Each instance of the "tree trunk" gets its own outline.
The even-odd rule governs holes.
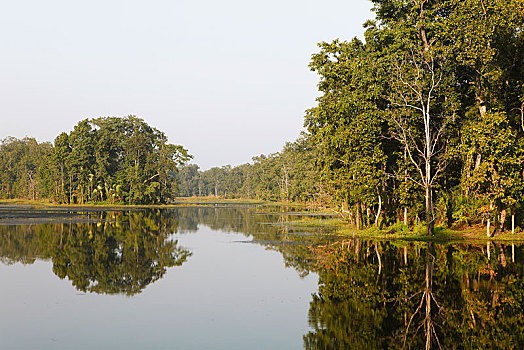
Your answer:
[[[286,201],[289,202],[289,180],[287,168],[284,166],[283,168],[285,177],[284,180],[285,189]]]
[[[61,164],[61,192],[62,199],[65,204],[66,201],[65,189],[64,176],[64,166],[65,165]]]
[[[487,232],[486,230],[487,237],[490,237],[490,233],[491,219],[491,211],[493,208],[493,204],[491,203],[490,202],[489,213],[487,220]]]
[[[382,199],[380,193],[378,194],[379,204],[376,217],[375,220],[375,227],[379,228],[379,222],[382,209]]]
[[[419,29],[419,37],[423,44],[424,50],[426,52],[430,50],[430,46],[427,37],[425,28],[423,24],[425,20],[425,13],[424,7],[425,1],[420,1],[420,11],[419,16],[420,20]]]
[[[433,153],[431,145],[432,145],[432,140],[430,120],[429,107],[424,116],[425,132],[425,179],[424,183],[426,192],[425,194],[426,204],[427,236],[433,236],[433,230],[434,220],[432,190],[432,182],[431,161]]]
[[[408,215],[407,207],[404,207],[404,225],[407,226],[407,213]]]
[[[433,211],[432,194],[432,190],[431,185],[427,184],[426,187],[426,192],[425,196],[426,202],[426,210],[427,232],[427,236],[432,236],[433,234],[433,229],[434,225],[433,218]]]
[[[347,206],[346,202],[343,201],[341,204],[341,211],[344,215],[344,213],[348,213],[347,209],[346,208],[346,204]]]
[[[512,214],[512,234],[516,233],[515,232],[515,216],[516,215]]]
[[[356,227],[357,231],[360,230],[360,219],[361,221],[360,214],[360,204],[361,203],[357,202],[356,207]]]
[[[70,173],[69,180],[69,204],[72,204],[72,194],[73,196],[72,189],[72,176]]]
[[[521,126],[523,133],[524,131],[524,104],[523,102],[520,109],[521,115]]]
[[[483,92],[482,84],[480,75],[477,75],[476,82],[475,81],[476,91],[476,97],[481,118],[485,116],[487,110],[486,103]]]
[[[33,178],[30,172],[28,172],[28,176],[30,183],[31,190],[32,194],[32,200],[35,200],[36,195],[35,190],[35,186]]]
[[[506,209],[504,209],[501,211],[500,218],[500,232],[504,232],[505,230],[505,224],[507,213]]]

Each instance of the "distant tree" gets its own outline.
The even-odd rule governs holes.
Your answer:
[[[40,199],[46,192],[42,186],[42,178],[39,170],[45,157],[52,152],[52,146],[48,143],[39,143],[33,138],[25,138],[21,140],[11,137],[3,140],[0,145],[0,196],[6,198]]]
[[[187,197],[201,195],[201,190],[199,186],[200,179],[199,166],[195,164],[189,164],[180,168],[176,176],[177,180],[178,196]]]

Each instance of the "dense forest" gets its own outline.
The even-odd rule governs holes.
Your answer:
[[[49,199],[59,203],[75,204],[96,203],[154,204],[167,202],[173,199],[176,194],[176,172],[178,167],[191,158],[186,149],[181,146],[169,144],[164,133],[148,125],[142,120],[133,116],[125,118],[110,117],[84,120],[79,122],[70,133],[62,133],[56,137],[54,144],[37,142],[34,138],[17,139],[13,138],[4,139],[0,145],[0,198]]]
[[[376,18],[365,23],[365,40],[321,42],[320,51],[312,56],[310,68],[320,76],[318,104],[307,111],[305,118],[306,133],[297,142],[288,144],[280,153],[254,158],[254,163],[233,167],[214,168],[200,173],[195,165],[182,169],[179,175],[181,195],[203,195],[320,202],[334,207],[358,228],[365,226],[425,221],[428,235],[438,223],[454,226],[486,224],[488,234],[522,225],[524,192],[524,2],[511,0],[454,0],[444,1],[416,0],[410,1],[372,0]]]

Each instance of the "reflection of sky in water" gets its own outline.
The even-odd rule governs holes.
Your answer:
[[[301,280],[294,269],[283,268],[282,255],[258,245],[237,242],[247,239],[244,235],[218,232],[200,225],[197,235],[175,235],[180,245],[194,253],[181,267],[170,268],[163,278],[145,288],[142,293],[134,296],[86,294],[76,291],[67,279],[61,280],[53,274],[51,262],[38,261],[31,265],[0,265],[1,284],[0,289],[0,336],[3,348],[126,348],[262,349],[275,348],[290,349],[302,347],[302,335],[308,331],[307,315],[311,293],[316,292],[317,276],[313,273]]]

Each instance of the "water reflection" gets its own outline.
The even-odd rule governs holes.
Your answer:
[[[524,263],[523,246],[491,242],[480,244],[465,243],[441,245],[433,243],[382,241],[340,238],[319,227],[308,227],[291,223],[299,218],[287,208],[265,208],[255,207],[215,208],[203,207],[131,212],[90,213],[90,218],[100,222],[6,226],[0,226],[0,257],[5,264],[20,262],[29,264],[38,259],[51,259],[56,276],[69,279],[78,290],[86,292],[135,294],[164,276],[169,267],[182,265],[192,253],[178,245],[171,233],[190,234],[196,232],[201,224],[218,231],[244,234],[247,241],[257,243],[282,254],[285,266],[294,268],[301,277],[313,272],[319,275],[318,292],[313,295],[309,307],[310,331],[302,336],[305,349],[366,349],[397,348],[420,349],[438,348],[451,349],[496,347],[501,348],[524,348]]]
[[[172,215],[176,215],[178,219],[178,233],[189,233],[196,232],[199,224],[204,225],[214,230],[244,234],[250,242],[263,245],[268,249],[280,252],[283,256],[285,266],[293,268],[303,277],[308,275],[315,267],[315,256],[310,247],[315,245],[332,243],[340,239],[335,235],[330,234],[332,228],[328,228],[303,224],[297,224],[297,220],[313,215],[306,210],[294,207],[283,206],[263,207],[259,206],[241,207],[226,206],[215,208],[204,207],[198,208],[178,208],[172,211]]]
[[[304,336],[305,349],[352,349],[401,348],[418,349],[443,348],[448,349],[496,347],[501,348],[522,348],[524,325],[523,303],[524,299],[522,248],[492,242],[486,246],[469,244],[437,245],[430,243],[408,244],[385,242],[360,241],[356,240],[317,248],[319,280],[319,292],[313,296],[309,311],[310,325],[313,330]],[[506,256],[509,252],[513,256],[512,262],[508,262]]]
[[[169,235],[177,229],[177,222],[175,217],[151,211],[144,212],[105,212],[96,214],[98,222],[84,223],[56,223],[32,225],[0,226],[0,250],[2,262],[8,264],[19,262],[26,264],[32,263],[37,259],[52,259],[53,271],[60,279],[68,278],[78,291],[113,294],[120,293],[132,295],[140,292],[150,284],[161,278],[169,267],[182,265],[192,253],[178,245],[177,241],[170,240]]]
[[[286,256],[286,265],[294,267],[303,277],[309,273],[310,264],[313,260],[306,244],[290,245],[285,243],[303,241],[289,226],[275,224],[288,222],[296,218],[284,213],[291,208],[273,207],[266,208],[252,207],[204,207],[198,208],[190,207],[167,210],[113,211],[103,211],[75,212],[75,218],[71,221],[29,225],[0,225],[0,261],[6,264],[20,263],[31,264],[38,259],[52,259],[54,274],[63,279],[67,277],[78,291],[113,294],[121,293],[132,295],[140,292],[150,284],[163,277],[169,267],[182,265],[192,253],[188,250],[178,246],[178,242],[169,238],[172,233],[195,233],[200,225],[205,225],[214,230],[239,233],[249,236]],[[307,260],[303,257],[309,253]]]

